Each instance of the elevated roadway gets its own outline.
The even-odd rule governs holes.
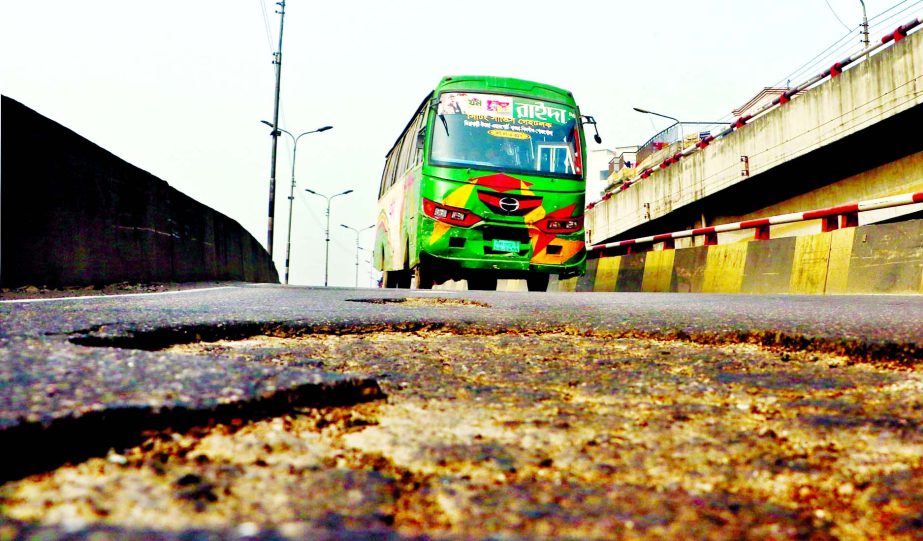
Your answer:
[[[923,190],[923,138],[918,135],[923,120],[923,38],[918,30],[895,42],[893,34],[887,42],[840,71],[833,66],[815,85],[753,118],[741,117],[738,128],[677,160],[670,159],[683,149],[675,146],[661,150],[638,168],[642,174],[628,186],[617,187],[598,201],[590,201],[586,224],[590,243],[595,244],[845,204]],[[820,222],[791,224],[773,228],[773,237],[802,235],[821,231]],[[877,222],[902,214],[919,213],[923,206],[918,205],[897,211],[882,211],[862,216],[861,224]],[[727,240],[746,238],[747,234],[725,236]],[[692,243],[677,243],[678,248]]]

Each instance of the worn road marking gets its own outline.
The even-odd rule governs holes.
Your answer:
[[[10,304],[33,303],[96,299],[107,299],[123,297],[132,297],[151,296],[170,295],[188,293],[195,293],[228,289],[234,289],[234,286],[221,286],[208,288],[179,290],[174,291],[118,294],[108,295],[95,295],[34,299],[8,300],[0,300],[0,304]]]

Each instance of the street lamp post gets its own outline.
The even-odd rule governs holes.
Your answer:
[[[374,276],[375,272],[374,266],[372,261],[371,258],[365,260],[369,267],[369,287],[373,287],[373,285],[375,282]]]
[[[306,192],[313,194],[326,199],[327,200],[326,213],[326,220],[325,239],[326,243],[325,254],[325,263],[324,286],[328,286],[329,253],[330,231],[329,227],[330,225],[330,208],[332,199],[339,196],[348,194],[354,191],[351,189],[335,194],[329,197],[309,189],[305,189]]]
[[[679,125],[680,135],[680,141],[682,141],[684,137],[683,124],[715,125],[722,124],[721,122],[688,121],[681,121],[673,117],[655,112],[643,109],[637,107],[633,107],[633,110],[640,113],[653,115],[669,119],[674,121],[674,124],[662,131],[665,131],[671,128],[675,125]]]
[[[680,133],[680,140],[683,140],[683,135],[682,126],[679,120],[673,117],[635,107],[633,107],[633,110],[640,113],[653,115],[669,119],[674,121],[674,124],[665,129],[664,131],[671,128],[675,125],[679,125]]]
[[[359,239],[361,232],[375,227],[375,225],[371,225],[367,227],[361,229],[357,229],[344,224],[339,224],[344,228],[348,229],[356,233],[356,261],[355,265],[356,267],[355,282],[355,286],[358,287],[359,260],[359,256],[360,248]]]
[[[291,189],[289,198],[288,228],[285,264],[285,284],[289,283],[290,254],[291,250],[291,233],[294,192],[296,183],[295,178],[295,170],[297,146],[298,140],[303,136],[312,133],[322,132],[332,129],[332,126],[324,126],[320,128],[302,133],[296,136],[286,130],[280,128],[276,128],[270,121],[262,120],[261,122],[273,128],[275,131],[287,134],[293,141],[293,147],[291,169]]]

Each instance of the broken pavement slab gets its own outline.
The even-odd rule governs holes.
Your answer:
[[[209,531],[232,537],[244,526],[259,538],[346,538],[358,531],[359,538],[548,539],[779,538],[911,538],[921,507],[921,374],[824,354],[771,352],[753,345],[718,346],[573,333],[504,332],[495,334],[421,330],[261,337],[174,346],[170,353],[245,357],[255,363],[304,365],[306,358],[329,371],[377,377],[388,399],[335,408],[298,408],[273,418],[190,431],[154,434],[141,445],[5,485],[0,495],[10,519],[73,528],[85,539],[104,524],[130,535],[140,529],[167,533]]]
[[[0,464],[0,479],[7,480],[52,468],[68,461],[76,461],[139,442],[145,432],[167,428],[180,429],[239,419],[258,419],[288,411],[297,406],[344,405],[385,397],[374,378],[327,373],[308,367],[270,365],[227,358],[172,354],[111,348],[90,348],[27,337],[7,339],[0,351],[0,378],[4,389],[0,420],[0,448],[5,448],[5,459]]]
[[[0,347],[20,382],[33,387],[34,399],[4,388],[5,400],[27,410],[30,405],[66,425],[68,407],[96,416],[93,404],[137,403],[121,376],[161,379],[160,394],[138,406],[162,413],[173,404],[220,408],[248,390],[258,394],[281,365],[294,374],[319,370],[374,379],[388,398],[339,408],[292,407],[276,416],[262,397],[242,412],[229,406],[223,423],[178,410],[206,426],[150,433],[140,445],[99,449],[94,458],[3,484],[2,502],[9,521],[27,521],[15,531],[87,538],[110,527],[121,534],[207,531],[221,539],[255,531],[267,538],[301,538],[320,528],[319,537],[341,538],[361,530],[385,538],[436,534],[517,539],[541,537],[664,538],[667,532],[790,537],[877,530],[900,538],[920,517],[920,413],[921,305],[916,298],[749,298],[725,296],[585,295],[470,293],[458,298],[446,293],[343,290],[264,286],[174,294],[0,306]],[[55,388],[50,397],[40,381],[61,379],[49,363],[54,359],[73,372],[88,368],[82,403]],[[59,431],[51,447],[94,440],[86,425],[78,434]],[[204,350],[157,351],[169,345],[198,343]],[[205,400],[199,386],[212,388],[212,401]],[[119,391],[106,398],[103,387]],[[142,510],[152,521],[137,520]]]

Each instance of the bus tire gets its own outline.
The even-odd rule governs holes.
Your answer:
[[[395,288],[399,287],[398,279],[399,271],[383,271],[383,288]]]
[[[527,282],[527,287],[528,291],[544,292],[547,291],[550,280],[550,275],[546,273],[529,273],[526,280]]]
[[[413,273],[411,287],[415,289],[432,289],[434,285],[434,281],[432,273],[429,268],[429,265],[425,265],[421,260],[413,269]]]
[[[497,277],[488,274],[472,273],[467,278],[468,290],[480,290],[493,291],[497,289]]]
[[[410,269],[405,268],[398,272],[397,285],[396,287],[408,290],[411,286],[411,281],[412,277]]]

